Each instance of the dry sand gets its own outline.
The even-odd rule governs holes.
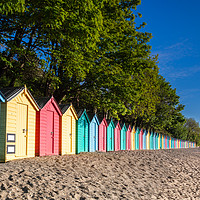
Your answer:
[[[18,160],[0,164],[0,199],[76,199],[80,200],[89,199],[97,199],[101,200],[106,199],[129,199],[138,200],[142,199],[149,200],[160,199],[179,200],[200,199],[200,149],[197,148],[193,149],[181,149],[167,150],[145,151],[126,151],[102,153],[82,153],[78,155],[55,156],[39,157],[35,158]]]

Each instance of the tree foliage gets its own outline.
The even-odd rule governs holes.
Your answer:
[[[42,2],[38,0],[9,0],[0,4],[1,17],[0,24],[0,83],[2,87],[11,86],[27,85],[35,96],[42,95],[40,96],[54,95],[58,102],[72,102],[78,108],[86,108],[91,111],[104,115],[108,118],[112,117],[123,120],[141,127],[147,127],[168,134],[172,134],[173,130],[185,123],[181,110],[185,107],[179,103],[179,98],[176,93],[175,89],[172,89],[170,84],[159,74],[159,70],[157,64],[157,56],[152,56],[149,42],[152,37],[151,33],[143,32],[142,29],[146,23],[136,25],[136,19],[143,16],[135,10],[141,2],[140,0],[79,0],[75,1],[71,0],[56,0],[54,1],[46,0]]]

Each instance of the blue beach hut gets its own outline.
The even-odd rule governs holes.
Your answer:
[[[143,130],[144,134],[143,132],[143,149],[146,150],[147,148],[147,136],[148,132],[145,130]]]
[[[90,120],[89,129],[89,152],[94,152],[98,150],[98,136],[99,126],[99,122],[98,118],[96,114],[90,114],[92,113],[88,114],[89,120]]]

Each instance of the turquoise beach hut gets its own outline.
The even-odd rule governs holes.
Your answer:
[[[107,151],[114,151],[114,132],[115,126],[113,121],[112,118],[109,120],[107,120],[108,127],[107,128]]]
[[[77,136],[76,137],[77,153],[84,152],[88,152],[89,150],[89,127],[90,121],[86,112],[86,109],[82,109],[77,111],[78,118],[79,118],[77,122],[77,133],[76,131]]]
[[[169,149],[170,145],[169,146],[170,139],[169,135],[168,137],[167,135],[167,149]]]
[[[126,135],[127,129],[125,123],[124,124],[120,124],[121,128],[120,135],[120,150],[126,150]]]
[[[135,138],[135,150],[139,150],[139,139],[140,129],[138,128],[136,129]]]
[[[157,132],[156,135],[156,150],[160,148],[158,146],[159,140],[158,142],[159,138],[159,134]]]
[[[153,148],[155,151],[156,147],[156,133],[153,132]]]
[[[153,140],[154,136],[154,135],[152,131],[150,133],[150,150],[153,150],[154,148],[154,138]]]

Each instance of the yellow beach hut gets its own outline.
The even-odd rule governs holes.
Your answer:
[[[158,133],[158,149],[160,149],[160,140],[161,134]]]
[[[135,150],[135,134],[136,130],[135,132],[135,127],[133,126],[131,133],[131,150]]]
[[[163,134],[162,137],[162,149],[165,149],[165,138]]]
[[[33,157],[35,156],[35,137],[36,115],[36,111],[39,110],[38,106],[31,94],[26,87],[10,87],[1,89],[0,90],[1,93],[5,99],[5,102],[1,102],[1,111],[0,115],[2,120],[0,128],[0,162],[5,162],[11,160],[22,158]]]
[[[60,106],[59,104],[62,113],[61,132],[61,144],[60,153],[61,155],[68,154],[75,154],[76,152],[76,122],[78,119],[78,117],[75,109],[72,104],[65,104],[67,105],[62,104]]]
[[[147,150],[151,149],[150,148],[150,131],[148,129],[147,140]]]

